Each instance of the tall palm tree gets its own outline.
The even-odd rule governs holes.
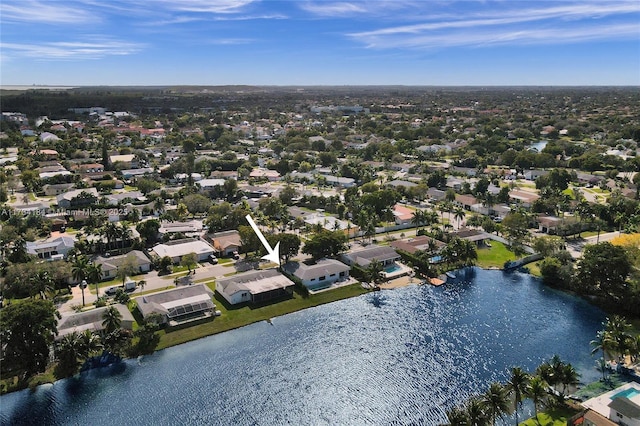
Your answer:
[[[417,229],[416,234],[421,226],[424,225],[425,221],[425,212],[422,210],[417,209],[413,214],[411,221],[412,224],[416,226]]]
[[[449,426],[467,426],[470,424],[467,412],[464,407],[455,406],[446,411]]]
[[[456,208],[454,212],[454,218],[457,222],[458,226],[458,230],[460,227],[460,221],[465,218],[465,212],[463,209],[459,208]]]
[[[80,362],[81,343],[79,334],[77,332],[73,332],[66,335],[57,343],[55,353],[58,360],[58,364],[56,368],[56,375],[59,377],[63,377],[75,374],[78,370],[81,360]]]
[[[485,426],[487,423],[487,415],[481,400],[479,397],[473,397],[467,401],[465,407],[469,421],[469,426]]]
[[[613,343],[613,348],[615,352],[620,357],[625,355],[628,349],[629,343],[631,336],[629,332],[631,326],[624,317],[617,315],[606,319],[604,324],[605,332],[609,334],[610,338]]]
[[[89,261],[87,257],[83,255],[75,256],[72,266],[72,277],[75,282],[80,282],[83,280],[87,279],[88,272],[89,268]]]
[[[110,306],[103,315],[103,320],[102,324],[106,333],[108,334],[120,328],[122,316],[118,310],[114,306]]]
[[[518,416],[518,412],[522,405],[522,402],[527,390],[530,380],[529,374],[519,367],[513,367],[511,370],[511,374],[506,386],[507,390],[514,400],[514,408],[516,425],[519,425]]]
[[[531,399],[534,405],[535,417],[537,423],[540,424],[538,417],[538,412],[544,402],[545,402],[548,395],[547,390],[548,385],[540,376],[535,376],[531,378],[526,394],[529,399]]]
[[[562,371],[562,376],[561,383],[563,387],[560,393],[560,397],[564,400],[564,395],[567,390],[573,388],[579,384],[579,374],[574,367],[570,364],[564,364]]]
[[[91,283],[95,284],[96,288],[96,297],[99,297],[99,283],[102,279],[102,265],[98,263],[89,263],[87,271],[87,280]]]
[[[490,423],[494,426],[497,419],[500,418],[509,411],[509,399],[505,388],[501,383],[495,382],[490,385],[488,390],[480,397],[489,419]]]
[[[596,333],[596,338],[590,342],[592,349],[591,354],[593,355],[600,351],[602,352],[602,359],[605,364],[607,355],[611,353],[614,343],[611,339],[609,333],[604,330],[601,330]],[[603,377],[603,381],[606,380],[606,368],[602,368]]]
[[[87,330],[83,333],[78,336],[79,344],[79,354],[83,359],[87,359],[102,348],[102,344],[98,335],[93,333],[89,330]]]

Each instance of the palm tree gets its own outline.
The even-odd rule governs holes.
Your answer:
[[[575,368],[570,364],[564,364],[562,371],[562,376],[561,383],[563,387],[561,392],[559,396],[564,401],[564,395],[568,388],[570,389],[573,388],[579,384],[579,375]]]
[[[604,330],[601,330],[596,333],[596,338],[590,342],[592,349],[591,354],[593,355],[599,351],[603,352],[602,353],[602,358],[606,363],[606,358],[607,354],[609,354],[613,347],[613,342],[610,337],[610,334]],[[603,370],[603,380],[605,379]]]
[[[146,285],[147,284],[145,280],[141,280],[139,281],[138,282],[138,286],[140,286],[141,290],[142,292],[143,290]]]
[[[108,334],[120,328],[122,316],[118,310],[114,306],[110,306],[103,315],[103,320],[102,324],[106,333]]]
[[[540,424],[538,417],[538,412],[542,404],[546,401],[547,395],[547,389],[548,385],[540,376],[535,376],[531,378],[526,394],[529,399],[531,399],[534,405],[535,417],[537,423]]]
[[[493,426],[498,418],[501,418],[504,414],[508,413],[509,407],[509,399],[505,388],[502,384],[495,382],[490,385],[488,390],[480,397],[483,405],[488,415],[489,421]]]
[[[89,261],[86,256],[80,255],[81,256],[76,256],[73,262],[72,267],[72,277],[75,282],[80,282],[86,279],[88,274],[89,265]]]
[[[416,236],[419,229],[425,222],[425,212],[422,210],[417,209],[419,210],[414,211],[411,221],[412,224],[416,226],[417,229],[416,234]]]
[[[465,406],[466,411],[470,426],[485,426],[487,423],[487,416],[482,402],[479,397],[473,397],[468,400]]]
[[[469,420],[467,412],[464,407],[455,406],[446,411],[446,413],[448,420],[448,425],[453,426],[469,426]]]
[[[98,263],[89,263],[87,271],[87,278],[90,283],[94,283],[96,287],[96,297],[99,297],[99,283],[102,278],[102,265]]]
[[[56,368],[56,376],[60,377],[64,377],[75,374],[77,372],[80,365],[80,361],[81,343],[79,334],[77,332],[73,332],[66,335],[57,344],[55,353],[58,360],[58,364]]]
[[[522,400],[526,393],[530,380],[529,374],[527,373],[519,367],[513,367],[511,370],[511,374],[506,386],[507,389],[513,398],[514,402],[514,408],[516,425],[519,425],[518,416],[518,412],[522,405]]]
[[[631,325],[627,322],[625,318],[619,315],[615,315],[611,318],[607,318],[604,323],[605,331],[609,336],[613,344],[613,350],[621,357],[625,355],[628,349],[631,336],[629,332]]]
[[[87,359],[93,354],[99,351],[102,347],[101,343],[100,338],[97,334],[92,333],[90,330],[86,330],[85,332],[79,335],[79,354],[83,359]]]
[[[460,227],[460,221],[465,218],[465,213],[463,209],[459,208],[454,211],[454,218],[457,222],[458,226],[458,230]]]
[[[32,298],[39,294],[42,299],[45,299],[47,294],[51,294],[54,290],[54,283],[53,279],[47,271],[41,270],[34,274],[30,279],[30,295]]]

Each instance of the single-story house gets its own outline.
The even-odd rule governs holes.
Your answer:
[[[99,195],[97,189],[92,187],[93,188],[87,188],[71,190],[57,196],[56,201],[60,208],[86,207],[97,202]]]
[[[386,186],[390,186],[394,188],[405,187],[403,188],[408,188],[417,186],[418,184],[413,182],[401,180],[393,180],[385,183]]]
[[[392,241],[390,245],[392,248],[405,251],[412,254],[418,251],[428,251],[431,247],[435,253],[437,252],[447,245],[443,242],[427,236],[417,236],[417,237],[408,239]]]
[[[478,204],[481,204],[474,196],[466,195],[456,194],[455,199],[453,203],[456,206],[468,211],[472,210],[472,207]]]
[[[74,183],[60,183],[58,184],[49,184],[43,185],[43,190],[46,196],[56,196],[64,193],[68,191],[74,187]]]
[[[313,263],[309,264],[302,262],[290,262],[284,265],[283,270],[296,277],[310,290],[317,290],[329,287],[336,282],[347,279],[349,276],[350,267],[337,260],[329,259],[321,259]]]
[[[68,236],[59,236],[61,237],[52,238],[40,241],[32,242],[26,242],[26,249],[28,254],[35,255],[41,259],[49,259],[57,257],[66,257],[68,251],[74,247],[75,239]]]
[[[246,272],[216,280],[216,291],[221,295],[231,304],[236,304],[246,302],[256,303],[266,301],[291,295],[295,284],[276,269],[266,269]]]
[[[151,260],[141,251],[137,250],[133,250],[126,254],[110,257],[100,257],[96,258],[95,263],[101,265],[102,275],[102,280],[116,278],[118,272],[118,268],[124,263],[126,259],[132,259],[138,268],[138,272],[143,273],[149,272],[151,269]]]
[[[599,414],[605,418],[610,420],[617,424],[633,426],[640,426],[640,385],[634,382],[630,382],[583,402],[582,406]],[[597,422],[598,418],[594,418],[595,421],[588,424],[594,424],[599,426],[608,423],[602,422]],[[586,420],[583,424],[587,424]]]
[[[442,190],[435,188],[430,187],[427,191],[427,195],[431,200],[438,201],[444,200],[446,196],[446,192]]]
[[[184,286],[173,289],[153,294],[136,297],[137,307],[143,318],[147,318],[153,314],[159,314],[163,319],[163,323],[167,323],[171,326],[214,316],[216,306],[212,300],[214,292],[202,283],[198,285]]]
[[[142,192],[138,191],[128,191],[126,192],[122,192],[118,193],[110,194],[105,197],[109,205],[113,205],[114,206],[120,204],[121,202],[132,201],[143,201],[147,199]]]
[[[534,193],[526,191],[513,189],[509,192],[509,196],[511,201],[521,205],[528,208],[532,205],[534,201],[539,200],[540,196]]]
[[[252,178],[256,178],[260,179],[265,178],[270,181],[280,181],[281,177],[280,173],[275,170],[266,169],[260,168],[256,168],[251,171],[249,177]]]
[[[322,214],[313,213],[304,218],[304,222],[309,225],[320,225],[325,229],[330,231],[343,230],[347,230],[349,227],[349,222],[341,220],[333,216],[326,216]],[[351,226],[351,230],[355,227]]]
[[[399,204],[395,204],[393,209],[393,213],[395,218],[395,223],[399,225],[404,225],[409,224],[412,222],[414,215],[414,210]]]
[[[208,179],[202,179],[199,181],[197,183],[201,190],[202,191],[206,191],[214,189],[216,186],[223,187],[225,182],[225,179],[206,178]]]
[[[216,252],[223,256],[229,256],[234,252],[238,252],[241,246],[241,241],[239,233],[237,230],[231,230],[229,231],[217,232],[217,233],[208,235],[207,238],[211,241]]]
[[[190,221],[184,221],[176,222],[162,221],[158,232],[161,236],[179,233],[185,234],[187,236],[195,236],[200,234],[203,230],[203,220],[192,220]]]
[[[135,154],[125,154],[123,155],[111,155],[109,159],[110,163],[113,164],[119,163],[128,169],[134,169],[138,168],[138,161]]]
[[[484,245],[485,240],[490,239],[490,235],[483,231],[476,229],[472,229],[464,228],[452,233],[452,236],[475,243],[479,247]]]
[[[392,247],[386,246],[372,246],[363,249],[343,254],[340,259],[345,263],[349,265],[357,264],[359,267],[367,268],[372,261],[376,260],[380,262],[385,266],[392,264],[395,262],[400,260],[400,255]]]
[[[71,314],[63,317],[57,324],[58,334],[55,339],[60,340],[65,336],[74,332],[82,333],[88,330],[92,332],[97,332],[104,329],[103,322],[105,313],[109,307],[101,307],[95,309]],[[121,304],[114,304],[113,307],[118,310],[121,316],[121,327],[128,330],[132,330],[134,321],[134,317],[126,306]]]
[[[161,258],[167,256],[171,258],[174,264],[179,263],[184,255],[191,253],[195,253],[198,261],[206,261],[210,255],[214,254],[215,250],[211,245],[204,241],[190,238],[175,240],[163,244],[159,244],[152,248],[151,253]]]

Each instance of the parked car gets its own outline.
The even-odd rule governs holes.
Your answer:
[[[232,254],[233,259],[238,260],[240,257],[237,251],[234,251]]]
[[[213,264],[217,264],[218,263],[218,259],[215,255],[211,254],[210,256],[209,254],[209,262]]]
[[[105,294],[110,295],[115,295],[119,287],[115,286],[111,287],[110,286],[107,290],[106,288]]]

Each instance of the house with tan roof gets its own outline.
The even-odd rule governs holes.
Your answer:
[[[229,277],[216,280],[216,291],[222,296],[231,304],[237,304],[246,302],[253,303],[257,303],[290,296],[292,295],[295,283],[282,274],[276,269],[268,269],[262,270],[250,271],[234,275]]]

